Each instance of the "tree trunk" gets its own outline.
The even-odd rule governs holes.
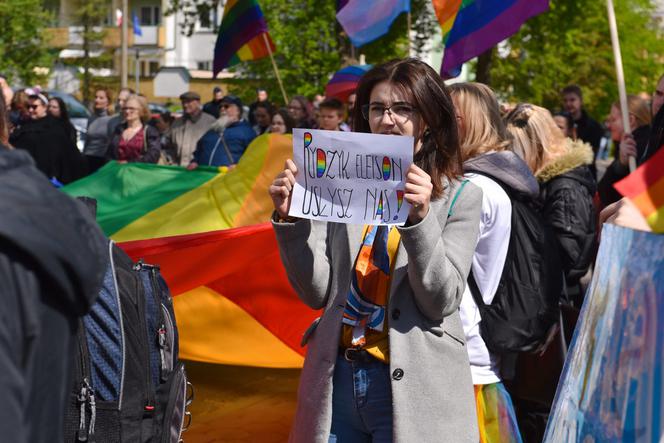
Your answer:
[[[495,47],[493,47],[478,56],[476,71],[476,81],[487,85],[491,85],[491,67],[493,55],[495,51]]]

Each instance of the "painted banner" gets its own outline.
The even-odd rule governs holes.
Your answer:
[[[664,378],[664,236],[605,224],[602,232],[600,247],[593,276],[558,387],[545,436],[545,442],[612,442],[659,443],[664,433],[664,392],[662,384]]]
[[[403,199],[406,173],[413,160],[413,137],[305,129],[293,129],[293,159],[298,169],[289,215],[309,219],[344,223],[382,225],[402,224],[406,221],[410,205]]]

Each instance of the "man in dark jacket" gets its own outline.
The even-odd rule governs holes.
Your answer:
[[[221,109],[221,103],[223,98],[224,98],[222,89],[216,85],[213,90],[213,99],[209,102],[205,103],[203,106],[203,112],[207,113],[211,115],[215,118],[219,118]]]
[[[30,116],[30,120],[15,130],[10,136],[10,144],[19,149],[27,150],[33,158],[38,169],[44,173],[49,179],[54,178],[65,184],[75,180],[83,176],[85,172],[85,162],[73,141],[69,138],[61,122],[47,114],[48,99],[41,94],[30,95],[28,109]]]
[[[601,141],[604,135],[604,130],[600,124],[589,116],[583,107],[583,100],[581,88],[576,85],[569,85],[562,90],[563,104],[565,109],[572,117],[574,124],[577,138],[590,144],[596,157],[601,144]],[[594,175],[596,174],[594,163],[590,167]]]
[[[256,133],[246,120],[242,119],[242,103],[238,97],[230,95],[224,98],[221,103],[221,113],[219,118],[209,131],[205,133],[198,142],[192,160],[187,169],[195,169],[198,165],[229,166],[236,164],[244,153],[247,147],[256,136]]]
[[[99,290],[106,265],[106,244],[101,231],[82,205],[54,188],[36,168],[30,156],[23,150],[8,150],[0,146],[0,227],[0,342],[0,397],[3,403],[0,415],[0,440],[14,443],[59,441],[63,433],[64,410],[70,390],[69,379],[74,353],[75,336],[79,319],[92,305]]]

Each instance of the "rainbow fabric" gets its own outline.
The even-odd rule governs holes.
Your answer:
[[[511,398],[502,383],[496,383],[485,385],[474,385],[479,432],[480,432],[480,443],[522,443],[522,439],[519,431],[514,408]]]
[[[655,155],[643,164],[627,177],[614,185],[617,190],[624,196],[630,199],[643,215],[654,232],[660,233],[664,233],[664,145],[658,149]]]
[[[410,12],[410,0],[382,0],[378,6],[377,2],[364,0],[349,0],[336,15],[338,21],[341,25],[354,46],[359,47],[364,45],[380,37],[388,32],[393,21],[403,12]]]
[[[268,134],[256,138],[233,170],[200,167],[192,172],[179,167],[134,163],[126,164],[110,163],[96,173],[62,188],[71,195],[95,197],[98,202],[98,220],[103,230],[133,258],[159,265],[174,297],[174,304],[180,335],[181,358],[214,363],[281,368],[296,368],[302,365],[305,351],[299,344],[303,332],[318,314],[301,303],[289,285],[279,257],[275,237],[268,222],[272,205],[266,190],[292,152],[292,136]]]
[[[257,0],[228,0],[224,8],[224,12],[214,50],[213,73],[215,77],[223,69],[245,61],[255,60],[269,55],[269,51],[275,52],[275,47],[268,33],[268,27]],[[269,46],[268,50],[262,34],[266,34]]]
[[[385,319],[385,313],[390,285],[392,264],[395,257],[400,238],[398,231],[387,226],[369,226],[365,228],[364,239],[356,260],[355,269],[342,320],[343,324],[353,327],[352,346],[363,346],[366,342],[364,334],[367,329],[379,332],[383,331]]]
[[[333,97],[345,102],[347,101],[350,94],[354,93],[362,76],[373,67],[370,65],[351,65],[341,69],[335,73],[326,86],[325,93],[326,97]]]
[[[532,17],[548,10],[549,6],[549,0],[433,0],[433,5],[442,31],[445,48],[441,71],[441,75],[446,78],[458,76],[463,63],[481,54],[503,40],[517,32],[523,23]]]

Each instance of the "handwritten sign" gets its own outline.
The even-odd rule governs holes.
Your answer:
[[[406,173],[412,162],[414,141],[412,137],[304,129],[293,129],[293,159],[298,169],[289,215],[309,219],[355,224],[403,224],[406,220],[410,206],[403,198]]]

